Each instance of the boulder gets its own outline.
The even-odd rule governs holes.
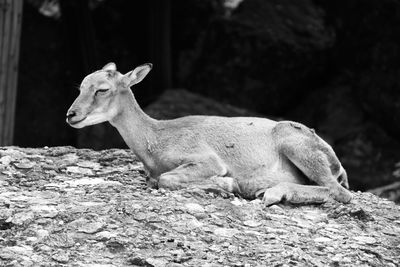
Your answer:
[[[335,40],[334,32],[330,28],[325,26],[324,11],[309,0],[275,0],[271,1],[257,0],[245,0],[228,16],[216,16],[207,29],[201,41],[201,45],[187,80],[187,87],[202,94],[239,106],[251,109],[261,113],[280,115],[297,104],[298,99],[320,83],[327,67],[327,60],[326,53],[332,46]]]

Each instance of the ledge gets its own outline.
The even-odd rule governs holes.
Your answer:
[[[7,266],[127,266],[284,266],[289,265],[312,266],[396,266],[400,260],[400,209],[394,203],[367,193],[354,193],[355,197],[351,204],[344,205],[334,202],[316,206],[293,206],[277,205],[263,209],[259,200],[227,199],[200,192],[154,190],[147,188],[142,164],[138,162],[129,150],[111,150],[97,151],[67,147],[32,149],[13,147],[2,147],[0,151],[0,266]]]

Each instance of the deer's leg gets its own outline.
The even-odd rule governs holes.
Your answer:
[[[345,168],[342,168],[341,173],[337,179],[338,183],[347,189],[349,189],[349,184],[348,180],[347,173],[344,169]]]
[[[326,202],[331,199],[329,190],[327,187],[317,186],[313,186],[296,184],[292,183],[283,182],[265,190],[260,190],[257,194],[258,197],[264,192],[263,198],[263,202],[265,206],[269,206],[284,201],[295,204],[317,204]]]
[[[330,191],[334,199],[347,204],[352,198],[352,194],[342,186],[348,186],[347,176],[332,148],[312,131],[303,125],[290,122],[283,122],[276,125],[274,130],[279,144],[279,152],[285,156],[312,181],[323,187],[327,187]]]
[[[332,164],[327,160],[327,156],[323,152],[318,150],[314,151],[305,151],[301,149],[289,148],[285,148],[285,154],[293,164],[297,167],[312,181],[313,181],[319,185],[328,188],[332,194],[332,197],[336,200],[343,203],[348,203],[352,198],[351,193],[338,182],[338,178],[342,175],[341,171],[344,169],[340,166],[337,172],[331,169]],[[347,178],[345,182],[347,186]]]
[[[198,189],[216,193],[223,195],[227,193],[235,193],[238,187],[236,182],[233,178],[224,176],[227,172],[226,168],[219,158],[214,157],[203,159],[194,159],[189,162],[191,163],[185,163],[170,171],[162,174],[159,178],[158,185],[161,188],[166,188],[172,190],[187,188],[190,190],[194,190]]]
[[[190,192],[195,192],[199,190],[209,193],[213,193],[222,197],[226,198],[234,196],[234,194],[240,194],[239,187],[237,183],[236,179],[235,179],[231,177],[213,176],[213,177],[203,180],[202,182],[190,184],[186,189]]]

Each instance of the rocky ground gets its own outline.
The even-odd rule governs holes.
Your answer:
[[[0,148],[0,266],[318,266],[400,266],[400,208],[391,202],[368,193],[355,193],[355,198],[351,204],[343,205],[333,202],[318,206],[293,206],[277,205],[264,209],[259,200],[250,201],[238,198],[224,198],[201,192],[155,190],[147,188],[142,166],[129,150],[106,150],[102,151],[78,150],[71,147],[60,147],[37,149],[25,149],[14,147]]]

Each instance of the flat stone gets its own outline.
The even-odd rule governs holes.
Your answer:
[[[46,246],[53,247],[67,248],[71,247],[75,245],[75,242],[70,234],[64,233],[58,233],[54,234],[51,234],[43,239],[43,243],[47,244],[46,245]]]
[[[232,237],[240,232],[238,231],[240,230],[233,228],[217,228],[212,232],[216,235],[224,237]]]
[[[33,168],[36,164],[35,162],[27,161],[22,161],[24,162],[14,163],[14,166],[20,169],[29,169]]]
[[[357,237],[352,237],[360,243],[368,244],[372,244],[376,243],[376,239],[372,237],[366,236],[355,236]]]
[[[78,232],[84,232],[82,233],[92,234],[96,233],[100,231],[104,228],[105,224],[101,222],[92,222],[84,224],[78,228]]]
[[[203,223],[202,223],[195,218],[193,218],[188,220],[187,221],[186,226],[190,229],[199,228],[203,226]]]
[[[14,224],[19,225],[24,225],[28,224],[33,221],[34,217],[34,213],[32,212],[20,212],[15,214],[6,221],[11,222]]]
[[[11,259],[19,259],[31,256],[33,253],[33,248],[29,246],[25,245],[22,245],[18,246],[13,246],[5,247],[0,250],[0,258]]]
[[[185,206],[186,210],[190,213],[202,213],[206,210],[199,204],[195,203],[186,203]]]
[[[80,161],[82,162],[77,162],[76,165],[80,167],[93,169],[94,170],[98,170],[102,167],[101,166],[99,163],[90,161]]]
[[[31,206],[31,210],[36,214],[41,217],[49,218],[53,218],[58,215],[58,211],[54,206],[42,205],[33,205],[35,206]]]
[[[242,223],[245,225],[251,227],[257,227],[263,224],[262,223],[261,221],[249,220],[247,220]]]
[[[103,231],[96,233],[96,240],[104,240],[102,241],[108,240],[112,238],[118,237],[117,236],[117,234],[112,232],[106,231]]]
[[[87,175],[91,176],[94,175],[93,171],[91,169],[79,167],[77,166],[69,166],[66,168],[66,172],[69,173],[73,173],[78,174]]]
[[[69,256],[67,252],[63,251],[58,251],[58,252],[54,254],[51,256],[53,260],[54,260],[60,263],[67,263],[69,260]]]
[[[46,189],[55,188],[61,188],[66,185],[64,185],[60,183],[47,183],[49,184],[45,184],[44,186]]]

